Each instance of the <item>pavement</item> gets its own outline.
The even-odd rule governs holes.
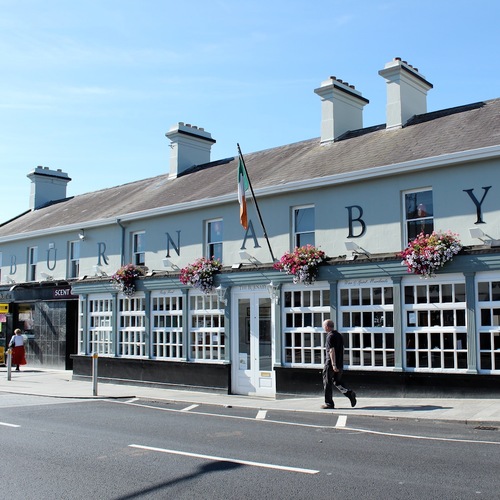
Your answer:
[[[128,399],[137,398],[178,402],[189,404],[207,404],[228,407],[252,408],[258,410],[273,410],[316,413],[329,413],[398,419],[407,418],[418,420],[424,419],[459,422],[467,424],[494,426],[500,428],[500,398],[483,398],[479,399],[461,398],[371,397],[365,397],[358,392],[356,408],[351,408],[349,400],[340,394],[334,395],[336,410],[321,410],[322,396],[314,397],[267,398],[252,396],[230,395],[223,392],[194,390],[152,386],[109,383],[98,379],[95,387],[92,379],[73,379],[73,372],[69,370],[57,370],[26,368],[18,372],[12,370],[9,381],[7,368],[3,367],[0,371],[0,392],[73,399]]]

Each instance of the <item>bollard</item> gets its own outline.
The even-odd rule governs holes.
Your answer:
[[[98,390],[97,392],[98,382],[98,353],[94,352],[92,355],[92,369],[93,391],[93,396],[97,396]]]
[[[12,358],[12,350],[10,347],[7,351],[7,380],[10,381],[11,379]]]

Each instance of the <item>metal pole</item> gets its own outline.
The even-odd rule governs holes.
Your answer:
[[[10,381],[11,379],[12,357],[11,356],[12,352],[12,348],[8,348],[7,353],[7,380]]]
[[[98,394],[98,390],[97,392],[98,386],[98,353],[94,352],[92,355],[92,370],[93,392],[93,396],[97,396]]]

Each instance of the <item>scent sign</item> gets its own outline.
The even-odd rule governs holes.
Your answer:
[[[7,314],[9,311],[9,304],[5,303],[0,303],[0,314]]]

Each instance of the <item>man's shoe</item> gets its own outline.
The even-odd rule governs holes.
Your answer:
[[[323,409],[333,409],[335,408],[334,404],[324,404],[320,407]]]
[[[357,403],[356,394],[355,392],[351,390],[346,395],[349,399],[351,403],[351,407],[355,407]]]

